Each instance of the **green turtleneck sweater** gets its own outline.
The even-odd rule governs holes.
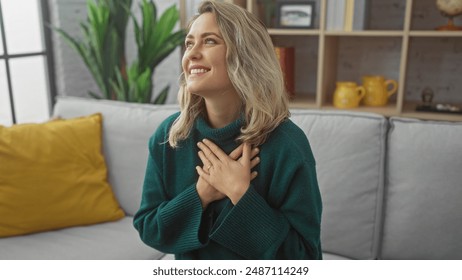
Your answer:
[[[290,120],[284,122],[272,132],[264,144],[260,146],[260,163],[254,168],[259,175],[252,181],[248,190],[235,206],[227,198],[212,203],[203,211],[196,187],[198,176],[194,166],[202,165],[198,155],[197,142],[207,138],[219,146],[228,154],[239,145],[235,140],[239,135],[243,121],[239,119],[223,128],[213,130],[202,117],[196,121],[189,138],[181,142],[178,148],[172,149],[167,142],[169,130],[178,113],[166,119],[149,140],[149,155],[144,183],[141,205],[134,218],[134,225],[143,241],[148,245],[161,251],[175,254],[176,259],[321,259],[320,229],[322,205],[317,180],[314,158],[308,141],[303,131]]]

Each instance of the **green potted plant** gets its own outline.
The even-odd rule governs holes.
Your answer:
[[[153,0],[141,0],[140,7],[142,18],[140,23],[131,11],[132,0],[87,0],[87,21],[80,23],[83,34],[83,40],[76,39],[60,28],[55,29],[80,56],[93,77],[101,93],[88,92],[95,98],[111,99],[131,102],[148,103],[152,102],[153,78],[155,69],[159,63],[174,51],[176,47],[182,44],[184,40],[184,30],[172,31],[179,19],[179,12],[175,5],[170,6],[159,18],[157,14],[157,9]],[[133,21],[135,37],[137,48],[137,58],[127,67],[125,50],[126,28],[130,17]],[[164,104],[168,94],[169,85],[159,92],[153,103]]]

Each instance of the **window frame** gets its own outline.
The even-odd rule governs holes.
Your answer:
[[[2,40],[3,50],[3,54],[0,54],[0,60],[4,60],[8,92],[10,103],[12,123],[16,124],[17,122],[14,103],[14,97],[12,85],[12,80],[10,66],[10,60],[17,58],[26,57],[43,56],[46,61],[47,81],[45,81],[47,85],[49,97],[49,115],[51,115],[51,111],[55,102],[56,92],[54,61],[52,36],[50,27],[51,25],[49,0],[38,0],[40,7],[40,14],[44,44],[44,50],[40,52],[27,52],[19,54],[9,54],[7,44],[6,32],[5,29],[2,5],[0,0],[0,35]]]

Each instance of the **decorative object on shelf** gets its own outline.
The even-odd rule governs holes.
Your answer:
[[[397,81],[390,79],[386,79],[382,76],[362,76],[363,85],[366,90],[366,94],[363,100],[364,105],[369,106],[383,106],[387,105],[389,97],[390,97],[397,92],[398,86]]]
[[[366,92],[364,87],[358,85],[354,82],[348,81],[340,81],[336,83],[336,88],[334,94],[333,102],[334,106],[341,109],[345,109],[354,108],[359,106],[360,102],[364,97]]]
[[[452,30],[453,31],[462,30],[462,26],[455,26],[453,20],[453,18],[457,16],[462,14],[462,0],[436,0],[436,5],[438,9],[439,9],[443,16],[448,18],[448,22],[447,25],[441,26],[436,28],[437,30],[448,31]]]
[[[315,1],[296,0],[292,1],[288,1],[278,0],[276,3],[276,26],[279,28],[313,28],[314,24],[315,5]]]
[[[434,94],[433,90],[429,87],[426,87],[422,92],[421,96],[422,96],[423,105],[426,106],[428,106],[432,104],[432,99],[433,101]]]
[[[434,94],[433,90],[429,87],[425,87],[427,88],[424,88],[421,94],[422,100],[422,104],[421,104],[416,107],[416,111],[427,112],[445,113],[454,114],[462,114],[462,107],[451,104],[445,103],[439,103],[433,104],[432,99],[433,101]]]
[[[289,93],[289,98],[295,97],[295,47],[275,47],[275,51],[280,63],[282,71],[284,75],[285,84],[288,95]]]
[[[179,11],[174,4],[164,11],[161,15],[157,17],[157,8],[153,0],[142,0],[139,4],[139,9],[142,16],[140,23],[135,17],[131,10],[132,0],[88,0],[87,5],[88,14],[86,21],[81,23],[83,35],[81,39],[75,38],[60,28],[54,28],[80,56],[91,73],[101,93],[88,92],[90,96],[99,99],[112,99],[130,102],[164,104],[169,90],[169,85],[162,89],[154,100],[152,100],[153,84],[153,75],[156,67],[179,46],[183,44],[185,35],[183,30],[173,31],[179,19]],[[126,36],[126,27],[131,16],[133,22],[135,39],[137,50],[137,56],[130,66],[127,65],[125,52]]]

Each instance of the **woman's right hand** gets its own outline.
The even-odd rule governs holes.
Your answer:
[[[215,201],[220,200],[226,197],[225,195],[217,190],[211,185],[207,183],[205,179],[199,176],[196,186],[197,191],[201,201],[204,210],[211,202]],[[236,149],[232,151],[229,155],[233,160],[238,160],[242,156],[244,144],[240,144]],[[208,170],[206,167],[211,165],[205,156],[202,151],[199,151],[198,154],[202,162],[203,166],[203,170]],[[251,152],[251,159],[255,158],[259,152],[259,148],[253,148]],[[251,161],[251,170],[259,163],[259,160],[255,161]],[[254,170],[251,174],[251,180],[257,177],[258,173]]]

